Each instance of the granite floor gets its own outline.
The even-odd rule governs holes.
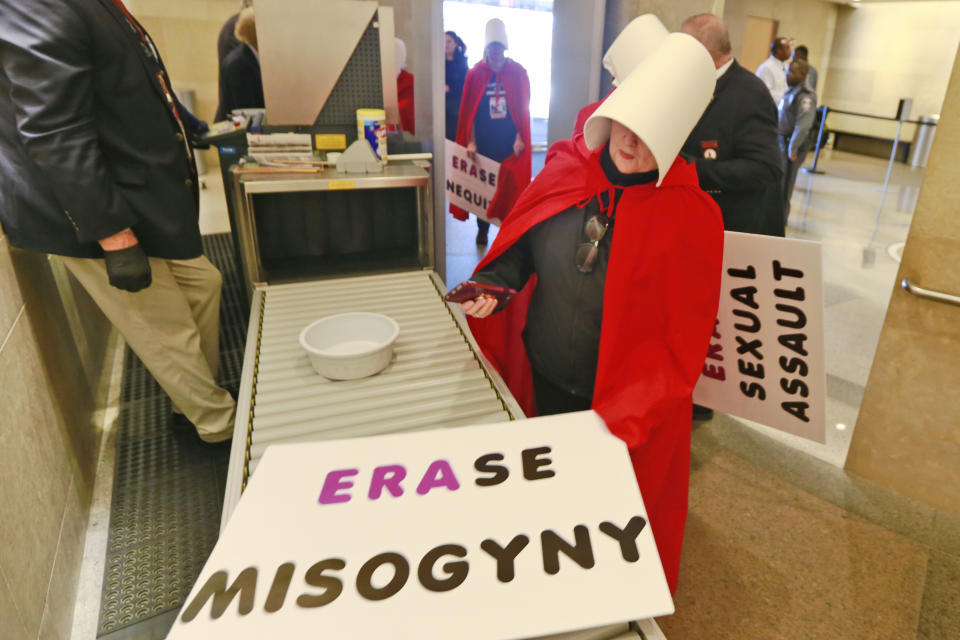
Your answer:
[[[809,442],[721,414],[694,426],[689,514],[675,615],[657,620],[666,637],[675,640],[727,639],[960,639],[960,519],[847,474],[842,469],[891,291],[895,284],[898,257],[909,226],[923,171],[896,164],[886,196],[882,191],[886,161],[830,151],[820,158],[821,175],[801,173],[794,193],[788,235],[823,242],[829,431],[826,445]],[[86,640],[95,636],[103,562],[104,527],[109,518],[112,457],[104,452],[72,637]],[[452,285],[466,278],[483,253],[475,244],[476,223],[447,220],[447,282]],[[201,226],[206,234],[227,230],[219,174],[211,170],[206,177]]]

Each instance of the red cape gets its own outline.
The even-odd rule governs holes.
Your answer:
[[[508,60],[499,73],[506,97],[509,114],[524,144],[524,150],[520,156],[511,155],[502,162],[497,178],[497,190],[486,212],[486,218],[503,220],[512,209],[519,195],[531,181],[531,140],[529,107],[530,97],[529,79],[524,68],[513,60]],[[463,97],[460,106],[456,143],[465,147],[469,142],[477,110],[494,72],[484,61],[480,61],[466,74]],[[465,221],[468,217],[468,212],[451,204],[450,211],[455,218]]]
[[[617,207],[615,231],[606,278],[598,367],[592,406],[613,433],[627,444],[671,591],[676,588],[687,503],[691,425],[692,391],[701,373],[718,308],[722,262],[723,227],[719,207],[699,187],[695,167],[678,157],[658,188],[651,184],[626,188]],[[551,146],[544,169],[523,193],[476,271],[482,271],[535,224],[613,187],[599,166],[600,151],[589,152],[583,144],[568,139]],[[534,281],[530,282],[503,312],[483,320],[469,318],[470,326],[485,356],[493,364],[525,408],[532,405],[532,385],[521,334]]]
[[[414,75],[405,70],[401,69],[397,79],[398,107],[402,130],[415,134]]]
[[[584,126],[587,120],[599,107],[602,103],[602,100],[589,104],[579,110],[576,118],[572,136],[573,141],[583,137]]]

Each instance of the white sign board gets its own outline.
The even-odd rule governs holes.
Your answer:
[[[446,140],[445,154],[446,160],[445,178],[446,190],[446,198],[448,202],[485,219],[487,209],[496,192],[500,164],[480,154],[475,154],[473,159],[467,157],[467,149],[450,140]],[[500,219],[489,220],[499,225]]]
[[[695,403],[819,442],[825,442],[825,383],[822,273],[820,244],[815,242],[726,231],[725,236],[720,306],[704,369],[693,396]]]
[[[353,638],[524,638],[673,613],[673,606],[625,444],[610,434],[595,412],[584,412],[507,423],[336,441],[273,446],[268,448],[167,638],[171,639]]]

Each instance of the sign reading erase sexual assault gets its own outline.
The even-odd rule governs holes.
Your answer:
[[[595,412],[583,412],[507,423],[336,441],[273,446],[268,448],[167,638],[174,640],[224,638],[525,638],[673,613],[673,606],[625,445],[610,433]]]
[[[695,403],[822,443],[825,439],[825,382],[822,274],[820,244],[815,242],[726,231],[725,235],[720,305],[703,372],[694,393]]]
[[[447,139],[445,150],[446,163],[445,178],[447,201],[486,220],[485,214],[497,190],[497,179],[501,164],[477,153],[472,159],[468,157],[466,148]],[[499,225],[500,221],[495,219],[490,221]]]

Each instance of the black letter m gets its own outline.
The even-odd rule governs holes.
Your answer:
[[[221,616],[238,593],[240,594],[238,609],[239,615],[245,615],[253,609],[254,604],[257,576],[257,567],[246,567],[237,577],[231,586],[227,589],[227,572],[223,570],[215,572],[197,593],[195,597],[184,610],[181,618],[182,622],[187,623],[192,621],[202,609],[208,600],[212,597],[211,618],[215,620]]]

